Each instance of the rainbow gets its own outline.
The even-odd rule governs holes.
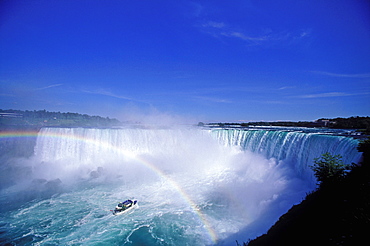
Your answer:
[[[39,132],[37,131],[1,131],[0,134],[0,139],[15,138],[33,137],[37,137]]]
[[[197,206],[188,193],[174,180],[160,169],[153,164],[146,160],[129,152],[112,145],[111,143],[107,142],[98,141],[94,139],[84,136],[71,133],[70,134],[62,133],[64,134],[57,133],[43,132],[41,137],[72,139],[76,141],[81,141],[89,144],[98,145],[103,145],[104,148],[109,148],[138,163],[141,164],[171,184],[181,196],[184,200],[191,208],[200,220],[208,234],[210,240],[215,244],[216,244],[218,240],[216,232],[214,230],[204,214],[197,208]],[[39,137],[39,131],[2,131],[0,134],[0,139],[16,138]]]

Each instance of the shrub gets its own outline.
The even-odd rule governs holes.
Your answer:
[[[321,154],[323,155],[319,158],[315,158],[314,161],[314,165],[311,166],[311,168],[314,172],[315,177],[316,177],[318,182],[320,185],[331,184],[339,181],[342,180],[350,169],[350,166],[343,164],[342,157],[341,155],[333,155],[327,152],[328,153]]]

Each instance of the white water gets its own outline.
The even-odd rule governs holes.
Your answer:
[[[228,146],[240,146],[242,149],[261,154],[267,158],[274,158],[280,161],[284,161],[285,165],[290,165],[296,172],[302,176],[311,176],[311,174],[309,166],[313,164],[314,158],[320,157],[324,153],[328,152],[334,154],[340,154],[343,158],[343,162],[349,164],[353,162],[358,162],[361,156],[356,148],[358,144],[357,140],[347,137],[331,135],[324,135],[317,132],[310,132],[306,133],[293,131],[249,130],[249,131],[233,129],[227,130],[214,130],[213,133],[220,142]]]
[[[17,173],[28,173],[13,185],[2,189],[0,194],[3,205],[0,243],[15,243],[19,245],[218,245],[235,245],[235,240],[242,242],[266,232],[273,223],[294,204],[300,202],[308,191],[315,188],[312,172],[308,167],[313,159],[328,151],[346,157],[345,163],[357,162],[361,155],[356,151],[357,141],[350,138],[295,132],[267,131],[176,129],[99,129],[65,128],[44,128],[38,135],[34,156],[30,159],[18,159],[11,162]],[[139,201],[139,207],[128,214],[113,216],[109,212],[118,202],[131,197]]]

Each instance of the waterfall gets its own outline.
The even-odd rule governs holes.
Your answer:
[[[266,158],[272,158],[289,166],[299,175],[303,177],[308,173],[313,176],[309,166],[313,164],[314,158],[318,158],[324,153],[328,152],[335,155],[342,155],[344,164],[358,163],[362,155],[357,150],[358,140],[348,137],[322,134],[315,132],[307,132],[272,130],[219,129],[206,131],[197,129],[103,129],[77,128],[45,128],[40,131],[35,149],[35,155],[45,162],[68,159],[73,163],[84,164],[93,162],[97,164],[116,160],[124,155],[133,155],[156,154],[167,155],[178,151],[195,152],[212,148],[216,151],[217,145],[210,138],[215,138],[222,146],[236,146],[243,150],[262,155]],[[197,153],[195,157],[201,157],[203,153]]]
[[[311,133],[292,131],[270,130],[252,130],[230,129],[218,129],[211,132],[220,143],[227,146],[239,146],[241,149],[264,155],[267,158],[274,158],[279,161],[283,161],[293,167],[298,174],[303,175],[309,166],[313,164],[314,158],[318,158],[324,153],[328,152],[334,155],[342,155],[342,159],[345,164],[359,163],[362,154],[357,151],[358,140],[348,137],[322,134],[315,132]]]
[[[42,128],[38,136],[34,154],[42,161],[53,161],[67,159],[78,161],[79,163],[104,162],[107,160],[120,158],[125,155],[133,157],[134,156],[149,154],[160,154],[165,155],[180,151],[185,151],[192,146],[206,145],[211,138],[204,135],[204,132],[194,129],[183,129],[179,130],[171,129],[140,129],[136,128],[124,129],[104,129],[82,128]]]
[[[306,194],[316,188],[313,172],[309,167],[315,158],[326,152],[342,155],[345,163],[358,162],[361,156],[356,149],[359,141],[347,137],[321,134],[309,130],[305,132],[276,130],[216,129],[192,128],[170,129],[147,129],[135,128],[113,129],[73,128],[43,128],[36,135],[33,157],[13,158],[1,166],[3,181],[0,190],[1,215],[5,222],[0,225],[0,230],[6,232],[0,235],[0,241],[8,243],[15,242],[22,244],[25,236],[34,244],[66,244],[73,242],[86,244],[119,245],[143,244],[148,245],[235,245],[235,240],[242,242],[266,232],[292,205],[300,202]],[[119,201],[132,198],[139,200],[139,208],[126,216],[120,217],[113,216],[110,211]]]

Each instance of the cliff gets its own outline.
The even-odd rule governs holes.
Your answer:
[[[279,245],[363,245],[369,245],[370,241],[369,235],[370,229],[370,158],[369,139],[368,143],[359,150],[364,152],[364,158],[361,166],[354,167],[353,169],[342,182],[328,186],[318,188],[318,190],[310,194],[298,205],[294,206],[273,225],[267,233],[243,245],[256,246],[266,245],[270,246]]]

